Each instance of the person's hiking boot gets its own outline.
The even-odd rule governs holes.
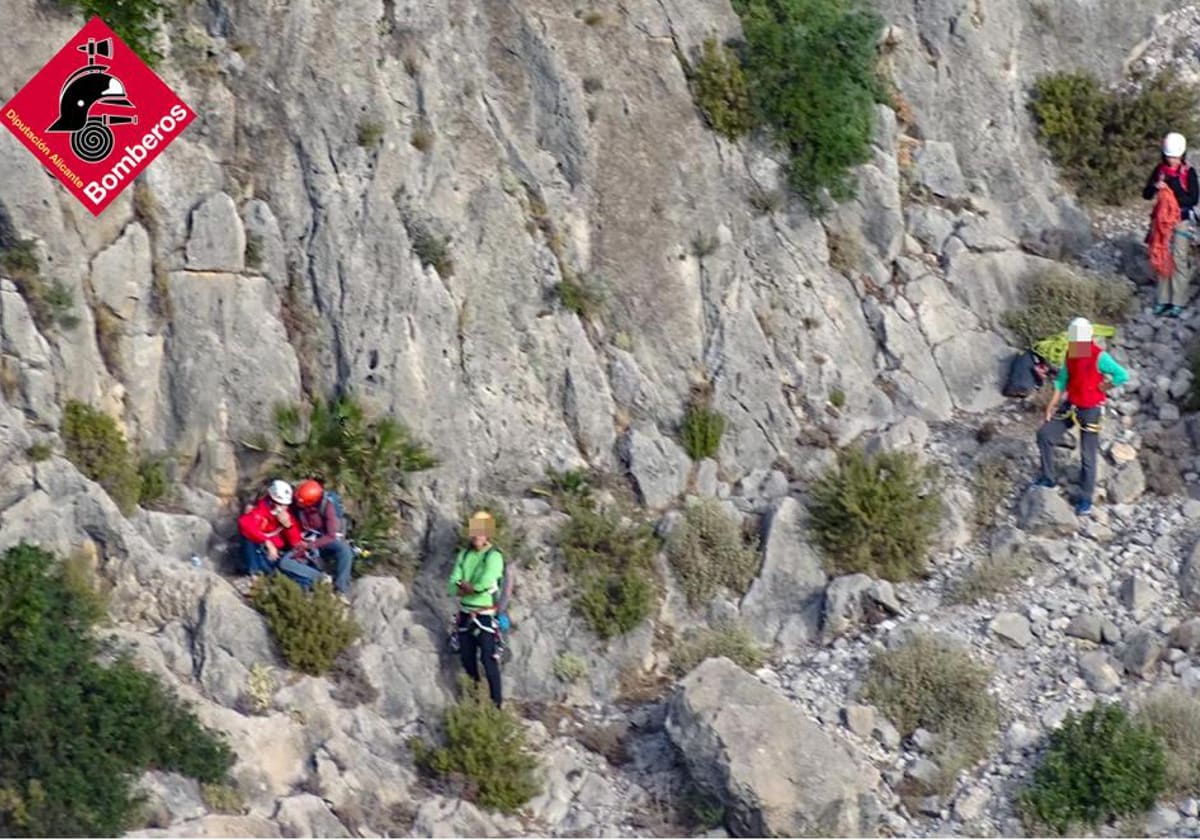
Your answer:
[[[1168,317],[1179,318],[1183,316],[1185,312],[1185,307],[1179,306],[1171,306],[1167,313]]]
[[[1054,489],[1057,485],[1052,479],[1044,477],[1040,477],[1033,482],[1033,486],[1048,488]]]
[[[1156,305],[1152,313],[1157,316],[1161,316],[1164,315],[1172,308],[1170,304],[1162,303]]]
[[[1092,501],[1085,499],[1080,499],[1076,505],[1075,510],[1076,514],[1080,516],[1086,516],[1091,514],[1092,508]]]

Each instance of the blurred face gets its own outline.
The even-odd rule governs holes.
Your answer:
[[[489,540],[489,536],[486,529],[479,527],[471,528],[470,535],[471,544],[477,549],[481,548],[487,544]]]
[[[1089,354],[1091,342],[1070,342],[1068,349],[1069,356],[1075,358],[1084,357]]]
[[[1166,159],[1167,164],[1172,167],[1178,167],[1183,159],[1179,156],[1167,156]]]

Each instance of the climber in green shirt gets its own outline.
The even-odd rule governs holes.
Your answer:
[[[456,626],[458,646],[465,672],[477,683],[479,679],[479,657],[481,653],[492,701],[499,708],[502,702],[496,609],[496,600],[504,570],[504,559],[500,551],[490,543],[495,530],[495,520],[489,513],[481,511],[472,516],[469,525],[470,547],[459,552],[449,580],[449,595],[458,598],[460,607]]]

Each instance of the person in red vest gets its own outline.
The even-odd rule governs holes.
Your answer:
[[[1044,422],[1037,434],[1041,465],[1041,475],[1035,483],[1039,486],[1055,488],[1053,454],[1055,443],[1060,440],[1068,425],[1073,423],[1079,425],[1081,432],[1081,496],[1076,505],[1076,512],[1081,515],[1088,514],[1091,510],[1095,486],[1100,427],[1107,390],[1125,383],[1129,377],[1128,372],[1094,341],[1092,324],[1086,318],[1075,318],[1068,326],[1068,346],[1067,357],[1057,376],[1053,398],[1046,407]],[[1057,410],[1065,392],[1067,399],[1063,412]]]

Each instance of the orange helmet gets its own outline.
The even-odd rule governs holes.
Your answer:
[[[294,495],[296,503],[302,507],[312,507],[318,504],[321,500],[323,496],[323,489],[321,484],[315,480],[310,479],[302,482],[297,487]]]

